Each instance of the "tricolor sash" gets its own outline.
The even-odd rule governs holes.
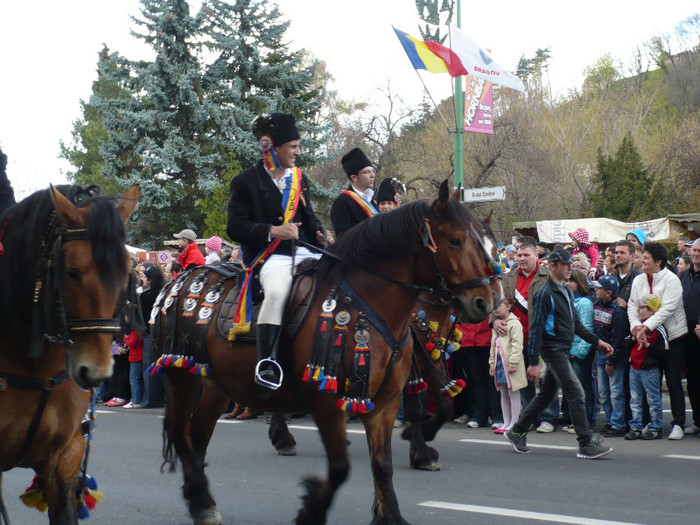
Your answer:
[[[247,267],[241,262],[246,275],[240,289],[238,304],[233,320],[233,325],[228,334],[228,341],[234,341],[237,335],[250,333],[253,311],[253,301],[251,281],[255,269],[264,262],[267,257],[272,254],[280,243],[282,239],[276,238],[263,250],[255,257],[251,265]],[[283,224],[290,222],[296,214],[301,194],[302,170],[294,166],[282,194]]]
[[[342,193],[347,195],[356,202],[367,215],[370,218],[378,214],[378,212],[371,203],[369,203],[360,197],[356,192],[349,190],[344,190]]]

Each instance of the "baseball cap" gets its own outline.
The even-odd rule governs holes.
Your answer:
[[[593,282],[594,288],[601,288],[614,292],[612,293],[617,293],[619,286],[618,281],[613,276],[609,275],[602,275],[598,280]]]
[[[176,238],[183,238],[187,239],[191,241],[196,241],[196,235],[194,231],[190,229],[183,229],[178,233],[172,235]]]
[[[573,261],[571,254],[566,250],[562,248],[556,248],[548,255],[547,259],[549,263],[558,263],[571,264]]]
[[[659,297],[655,295],[645,295],[641,297],[642,303],[655,312],[659,309],[661,305]]]

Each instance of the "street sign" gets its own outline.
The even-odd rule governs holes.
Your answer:
[[[484,202],[501,200],[505,200],[505,186],[500,186],[498,187],[468,188],[463,188],[462,201],[465,202]]]

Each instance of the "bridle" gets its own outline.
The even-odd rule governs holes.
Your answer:
[[[70,346],[74,344],[73,336],[89,333],[118,333],[120,329],[119,318],[91,318],[67,319],[62,290],[63,252],[62,248],[64,243],[80,240],[89,240],[88,228],[70,228],[59,222],[54,209],[50,215],[48,227],[42,240],[41,255],[37,263],[33,299],[33,307],[31,340],[28,357],[37,359],[43,355],[44,341]],[[42,289],[44,295],[43,306],[41,302]]]
[[[492,257],[488,252],[482,239],[474,227],[473,223],[469,223],[470,232],[476,241],[484,258],[486,264],[484,270],[488,275],[456,283],[447,283],[436,256],[437,246],[433,238],[429,218],[423,217],[420,230],[423,246],[427,249],[432,261],[436,281],[438,285],[436,290],[431,289],[431,293],[438,296],[443,301],[448,302],[453,300],[457,291],[462,290],[479,288],[489,286],[496,280],[502,278],[502,268],[499,264],[495,263]]]

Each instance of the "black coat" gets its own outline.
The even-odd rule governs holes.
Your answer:
[[[244,262],[249,265],[254,257],[269,245],[269,234],[271,226],[283,224],[282,195],[263,166],[261,159],[255,166],[246,169],[232,179],[230,186],[230,197],[228,210],[227,233],[232,240],[241,244]],[[322,230],[321,222],[315,216],[311,203],[308,180],[302,173],[301,196],[297,210],[292,222],[301,222],[299,233],[300,240],[317,245],[316,232]],[[282,241],[274,253],[291,255],[291,241]]]
[[[7,157],[0,149],[0,216],[4,210],[15,204],[14,192],[6,173]]]
[[[334,200],[331,209],[331,216],[332,226],[336,237],[340,238],[346,231],[368,218],[362,207],[346,194],[342,193]],[[377,203],[373,198],[372,205],[377,209]],[[355,191],[349,186],[348,191]]]

